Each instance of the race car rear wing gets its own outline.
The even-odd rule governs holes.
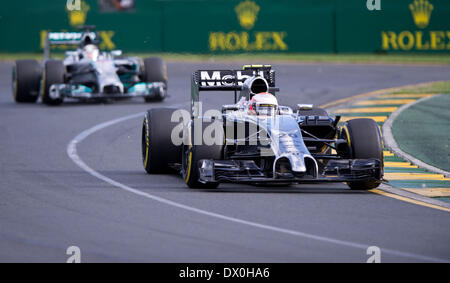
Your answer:
[[[77,32],[48,32],[46,38],[44,48],[44,58],[49,59],[50,57],[51,47],[56,45],[74,45],[79,46],[83,41],[87,41],[93,44],[99,44],[99,36],[95,30],[95,26],[81,26],[77,28],[83,31]]]
[[[275,71],[271,69],[271,65],[245,65],[242,70],[199,70],[193,73],[193,82],[198,85],[200,91],[228,91],[240,90],[242,85],[247,78],[254,76],[260,76],[265,78],[268,82],[270,87],[275,87]]]
[[[199,70],[193,73],[191,84],[191,96],[192,104],[199,101],[199,95],[200,91],[234,91],[235,103],[237,103],[237,91],[242,90],[242,86],[245,81],[246,80],[251,77],[258,76],[265,78],[269,85],[270,91],[274,92],[278,90],[275,87],[275,72],[270,65],[244,65],[242,70]]]

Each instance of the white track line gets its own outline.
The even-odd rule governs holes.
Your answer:
[[[160,197],[138,190],[116,181],[99,173],[90,167],[81,159],[77,153],[77,145],[89,136],[96,132],[116,124],[132,119],[138,118],[143,116],[144,112],[139,113],[102,123],[84,131],[75,137],[67,146],[67,154],[79,167],[91,175],[115,187],[142,197],[150,199],[167,205],[199,214],[223,220],[253,227],[266,230],[314,240],[334,244],[363,250],[365,252],[370,245],[353,242],[326,237],[278,227],[245,220],[216,213],[186,205]],[[403,252],[389,249],[382,249],[382,254],[386,254],[423,261],[438,262],[450,262],[450,260],[443,259]]]

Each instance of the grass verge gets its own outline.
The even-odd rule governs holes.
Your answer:
[[[418,93],[416,94],[425,93],[429,93],[450,94],[450,81],[438,81],[440,82],[436,82],[430,83],[422,87],[416,88],[407,88],[401,89],[398,91],[393,92],[393,94]]]
[[[200,61],[219,62],[240,61],[248,63],[282,62],[303,63],[358,63],[381,64],[425,64],[450,65],[450,56],[447,54],[443,55],[435,54],[430,55],[420,54],[304,54],[300,53],[276,54],[271,53],[259,54],[248,54],[208,55],[193,54],[161,53],[131,53],[126,55],[132,56],[147,57],[158,56],[169,61]],[[30,59],[43,60],[43,55],[39,53],[0,53],[0,60],[5,61],[11,61],[19,59]],[[64,58],[64,53],[58,53],[53,57],[58,58]]]

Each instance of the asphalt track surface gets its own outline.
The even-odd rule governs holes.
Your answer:
[[[85,132],[98,124],[144,111],[152,107],[169,106],[188,107],[191,74],[195,69],[214,68],[238,68],[240,64],[186,63],[168,63],[170,97],[163,103],[145,104],[140,99],[108,104],[84,104],[68,102],[59,107],[13,103],[11,91],[11,63],[0,63],[0,262],[63,262],[67,261],[66,249],[70,246],[80,246],[82,262],[363,262],[367,261],[366,247],[380,246],[382,262],[405,262],[450,261],[450,213],[405,202],[368,192],[350,191],[344,184],[304,185],[289,187],[258,187],[239,185],[223,185],[215,191],[189,190],[177,175],[146,175],[141,165],[140,146],[141,117],[131,118]],[[284,104],[307,103],[322,104],[368,91],[414,83],[448,79],[450,66],[391,66],[375,65],[277,64],[276,68],[281,100]],[[207,108],[232,102],[232,95],[208,93],[202,96]],[[78,165],[67,155],[67,147],[77,135],[76,154]],[[93,170],[89,172],[80,167],[80,162]]]

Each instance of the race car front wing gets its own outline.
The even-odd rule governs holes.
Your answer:
[[[199,161],[199,181],[203,183],[309,183],[332,182],[361,182],[377,180],[381,180],[383,173],[381,160],[375,159],[348,159],[332,160],[326,165],[318,176],[314,177],[306,175],[300,176],[297,174],[283,174],[283,177],[278,177],[269,176],[260,169],[253,160],[209,160],[205,159]]]
[[[94,93],[91,88],[83,85],[65,84],[56,84],[51,86],[49,95],[52,99],[65,98],[87,99],[104,98],[109,98],[118,99],[122,98],[145,97],[158,97],[156,96],[164,97],[166,94],[166,87],[165,83],[161,82],[155,82],[153,83],[139,83],[129,88],[126,92],[122,92],[119,88],[114,88],[113,85],[110,89],[111,91],[99,93]],[[105,87],[104,89],[109,89]]]

